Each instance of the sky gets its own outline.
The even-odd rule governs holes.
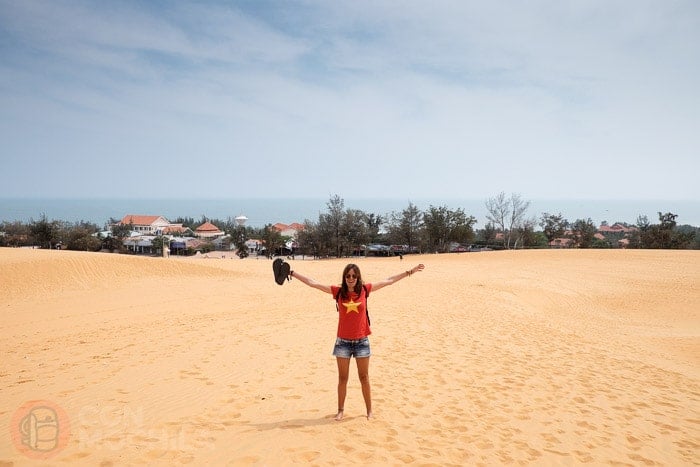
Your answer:
[[[700,199],[700,2],[695,0],[475,1],[294,0],[288,1],[160,1],[0,0],[0,197],[255,198],[383,198],[484,199],[502,192],[519,194],[526,199]]]

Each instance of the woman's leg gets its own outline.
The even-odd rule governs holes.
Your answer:
[[[349,375],[350,358],[337,357],[338,375],[338,385],[337,389],[338,397],[338,411],[335,420],[342,420],[344,413],[344,403],[346,398],[347,386]]]
[[[356,358],[358,372],[358,376],[361,383],[363,397],[365,402],[367,414],[367,418],[370,419],[372,415],[371,391],[369,377],[369,357],[364,357],[360,358]]]

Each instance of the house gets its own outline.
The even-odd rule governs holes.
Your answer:
[[[616,223],[611,226],[604,224],[599,227],[596,237],[600,239],[599,235],[603,237],[603,239],[613,242],[616,240],[617,246],[619,248],[628,248],[630,243],[630,238],[634,233],[638,231],[638,228],[634,226],[627,226],[620,223]],[[606,237],[610,236],[610,238]]]
[[[192,234],[192,230],[180,224],[172,224],[164,216],[150,215],[142,215],[128,214],[119,221],[119,225],[129,226],[131,230],[130,234],[123,241],[124,247],[129,251],[139,254],[154,254],[158,253],[157,249],[153,247],[153,243],[156,238],[160,236],[165,236],[167,242],[170,242],[174,236],[180,236]],[[111,235],[111,232],[106,232],[107,235]]]
[[[153,235],[139,235],[127,238],[123,240],[123,245],[127,250],[135,253],[144,254],[152,254],[156,253],[156,249],[153,246],[153,240],[157,237]]]
[[[638,230],[637,228],[633,226],[629,227],[624,225],[620,223],[616,223],[611,226],[607,225],[602,225],[598,228],[598,232],[604,234],[615,234],[619,233],[624,234],[628,234],[634,232]]]
[[[574,246],[575,244],[573,239],[569,237],[565,237],[561,238],[556,238],[551,241],[548,245],[552,248],[570,248]]]
[[[208,243],[207,241],[195,238],[181,237],[177,238],[173,238],[169,243],[171,256],[177,256],[187,254],[187,250],[196,251],[202,251]]]
[[[304,229],[304,225],[299,223],[293,223],[288,225],[281,223],[275,223],[272,227],[279,232],[283,236],[291,237],[292,238],[296,238],[298,232]]]
[[[196,237],[204,239],[218,238],[224,235],[223,231],[213,224],[211,222],[207,221],[195,229],[194,233]]]
[[[131,226],[131,230],[143,235],[161,235],[165,229],[171,227],[172,224],[165,218],[161,216],[147,215],[139,215],[127,214],[118,224]]]

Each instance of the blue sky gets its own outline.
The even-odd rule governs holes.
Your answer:
[[[519,193],[526,199],[700,199],[700,2],[694,1],[380,1],[206,1],[188,2],[148,1],[0,0],[0,197],[276,197],[411,198],[484,199],[500,192]]]

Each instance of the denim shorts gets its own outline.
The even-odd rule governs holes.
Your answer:
[[[363,358],[371,356],[369,338],[367,337],[355,340],[350,340],[338,338],[336,340],[333,352],[333,356],[344,358],[350,358],[354,356],[356,358]]]

